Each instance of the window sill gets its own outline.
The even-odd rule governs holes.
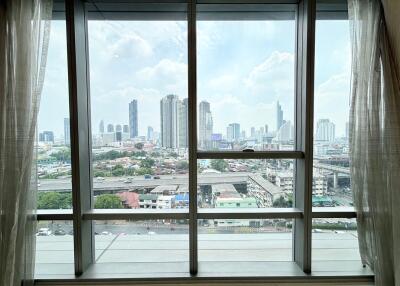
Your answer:
[[[199,273],[195,276],[191,276],[188,271],[189,267],[189,262],[167,263],[100,263],[94,264],[82,275],[77,277],[72,273],[69,274],[37,275],[34,285],[54,285],[55,283],[72,284],[85,282],[95,284],[101,282],[117,283],[126,282],[163,282],[167,283],[180,282],[194,282],[198,281],[207,282],[250,282],[254,281],[263,282],[366,282],[374,282],[374,275],[370,269],[362,267],[358,261],[318,261],[313,263],[313,271],[310,275],[302,272],[295,262],[199,262]],[[151,273],[148,272],[149,269],[158,270]],[[242,269],[251,270],[244,273]]]

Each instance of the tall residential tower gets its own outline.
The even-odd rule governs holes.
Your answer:
[[[137,100],[132,100],[129,104],[129,122],[130,134],[130,138],[134,138],[138,136],[138,115]]]

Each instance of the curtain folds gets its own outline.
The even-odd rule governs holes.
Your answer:
[[[35,147],[37,117],[45,70],[52,9],[52,0],[5,0],[0,2],[0,286],[8,286],[21,285],[21,280],[26,285],[32,284],[34,269],[36,220],[35,215],[35,203],[37,184],[36,176]]]
[[[349,0],[349,14],[352,48],[352,75],[350,125],[350,167],[355,208],[357,212],[358,234],[361,258],[364,264],[369,265],[376,275],[375,279],[376,285],[381,286],[400,285],[400,245],[399,240],[400,232],[400,101],[399,77],[396,73],[393,56],[387,34],[383,12],[379,0]]]

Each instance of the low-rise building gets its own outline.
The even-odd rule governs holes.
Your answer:
[[[156,209],[157,207],[157,200],[158,196],[154,194],[140,194],[139,197],[139,206],[140,208],[149,209]]]

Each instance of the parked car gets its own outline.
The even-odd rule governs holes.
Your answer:
[[[154,176],[153,179],[160,179],[160,176]]]
[[[47,236],[51,235],[52,232],[51,231],[49,228],[40,228],[38,232],[37,231],[37,236]]]
[[[149,174],[145,174],[144,177],[146,179],[151,179],[151,175]]]
[[[60,236],[66,235],[66,232],[62,229],[58,229],[54,231],[54,235],[59,236]]]

